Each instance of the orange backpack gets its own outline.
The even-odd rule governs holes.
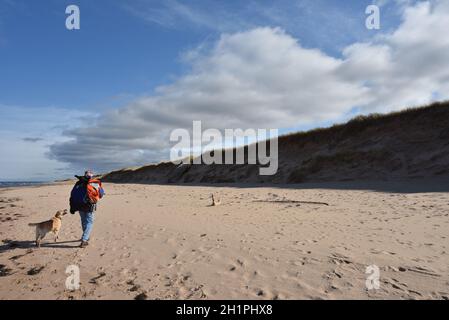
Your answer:
[[[101,181],[97,179],[90,179],[87,185],[87,196],[91,204],[95,204],[102,198],[104,194],[104,190],[103,190]]]

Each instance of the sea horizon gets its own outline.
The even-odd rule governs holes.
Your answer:
[[[27,180],[13,181],[7,181],[9,180],[1,181],[0,179],[0,188],[20,187],[25,186],[31,186],[44,184],[49,182],[51,181],[31,181]]]

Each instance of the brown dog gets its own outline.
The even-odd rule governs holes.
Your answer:
[[[35,226],[36,228],[36,243],[37,247],[40,247],[40,243],[43,238],[45,237],[48,232],[53,232],[54,236],[55,236],[54,241],[56,242],[58,239],[59,232],[61,228],[62,222],[62,216],[66,214],[67,214],[67,210],[62,211],[64,212],[58,211],[57,211],[54,217],[50,220],[38,223],[29,223],[29,226]]]

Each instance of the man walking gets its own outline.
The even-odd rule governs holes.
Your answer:
[[[72,190],[70,198],[70,211],[73,215],[77,210],[80,215],[83,234],[82,235],[80,248],[83,248],[87,246],[93,226],[94,220],[94,213],[95,213],[98,201],[104,196],[104,191],[100,180],[94,178],[94,173],[90,170],[85,172],[84,176],[75,176],[78,180]]]

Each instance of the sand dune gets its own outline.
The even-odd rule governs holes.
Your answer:
[[[421,108],[412,109],[384,115],[374,115],[358,117],[344,124],[279,137],[279,168],[276,174],[271,176],[259,175],[259,166],[250,164],[237,165],[227,164],[198,165],[184,164],[178,166],[170,162],[112,171],[104,176],[104,181],[123,183],[260,183],[292,184],[312,182],[363,181],[373,180],[382,181],[392,181],[404,179],[441,178],[449,179],[449,128],[447,119],[449,119],[449,101]],[[236,152],[234,148],[234,160]]]
[[[377,191],[344,185],[304,185],[296,188],[252,187],[163,186],[126,184],[105,184],[107,194],[98,211],[90,246],[85,249],[77,248],[80,236],[79,215],[65,215],[59,243],[53,243],[49,236],[39,250],[33,244],[34,230],[26,224],[49,219],[57,209],[67,208],[67,198],[71,188],[70,184],[0,190],[0,240],[0,299],[7,299],[315,299],[449,299],[449,241],[447,233],[449,225],[449,192],[415,192],[407,182],[395,186],[408,192]],[[66,267],[72,264],[79,265],[81,274],[81,288],[75,292],[65,289]],[[377,265],[380,270],[380,289],[367,291],[365,270],[368,265]],[[219,194],[221,206],[211,206],[210,193]],[[376,190],[389,189],[383,184],[374,184]]]

